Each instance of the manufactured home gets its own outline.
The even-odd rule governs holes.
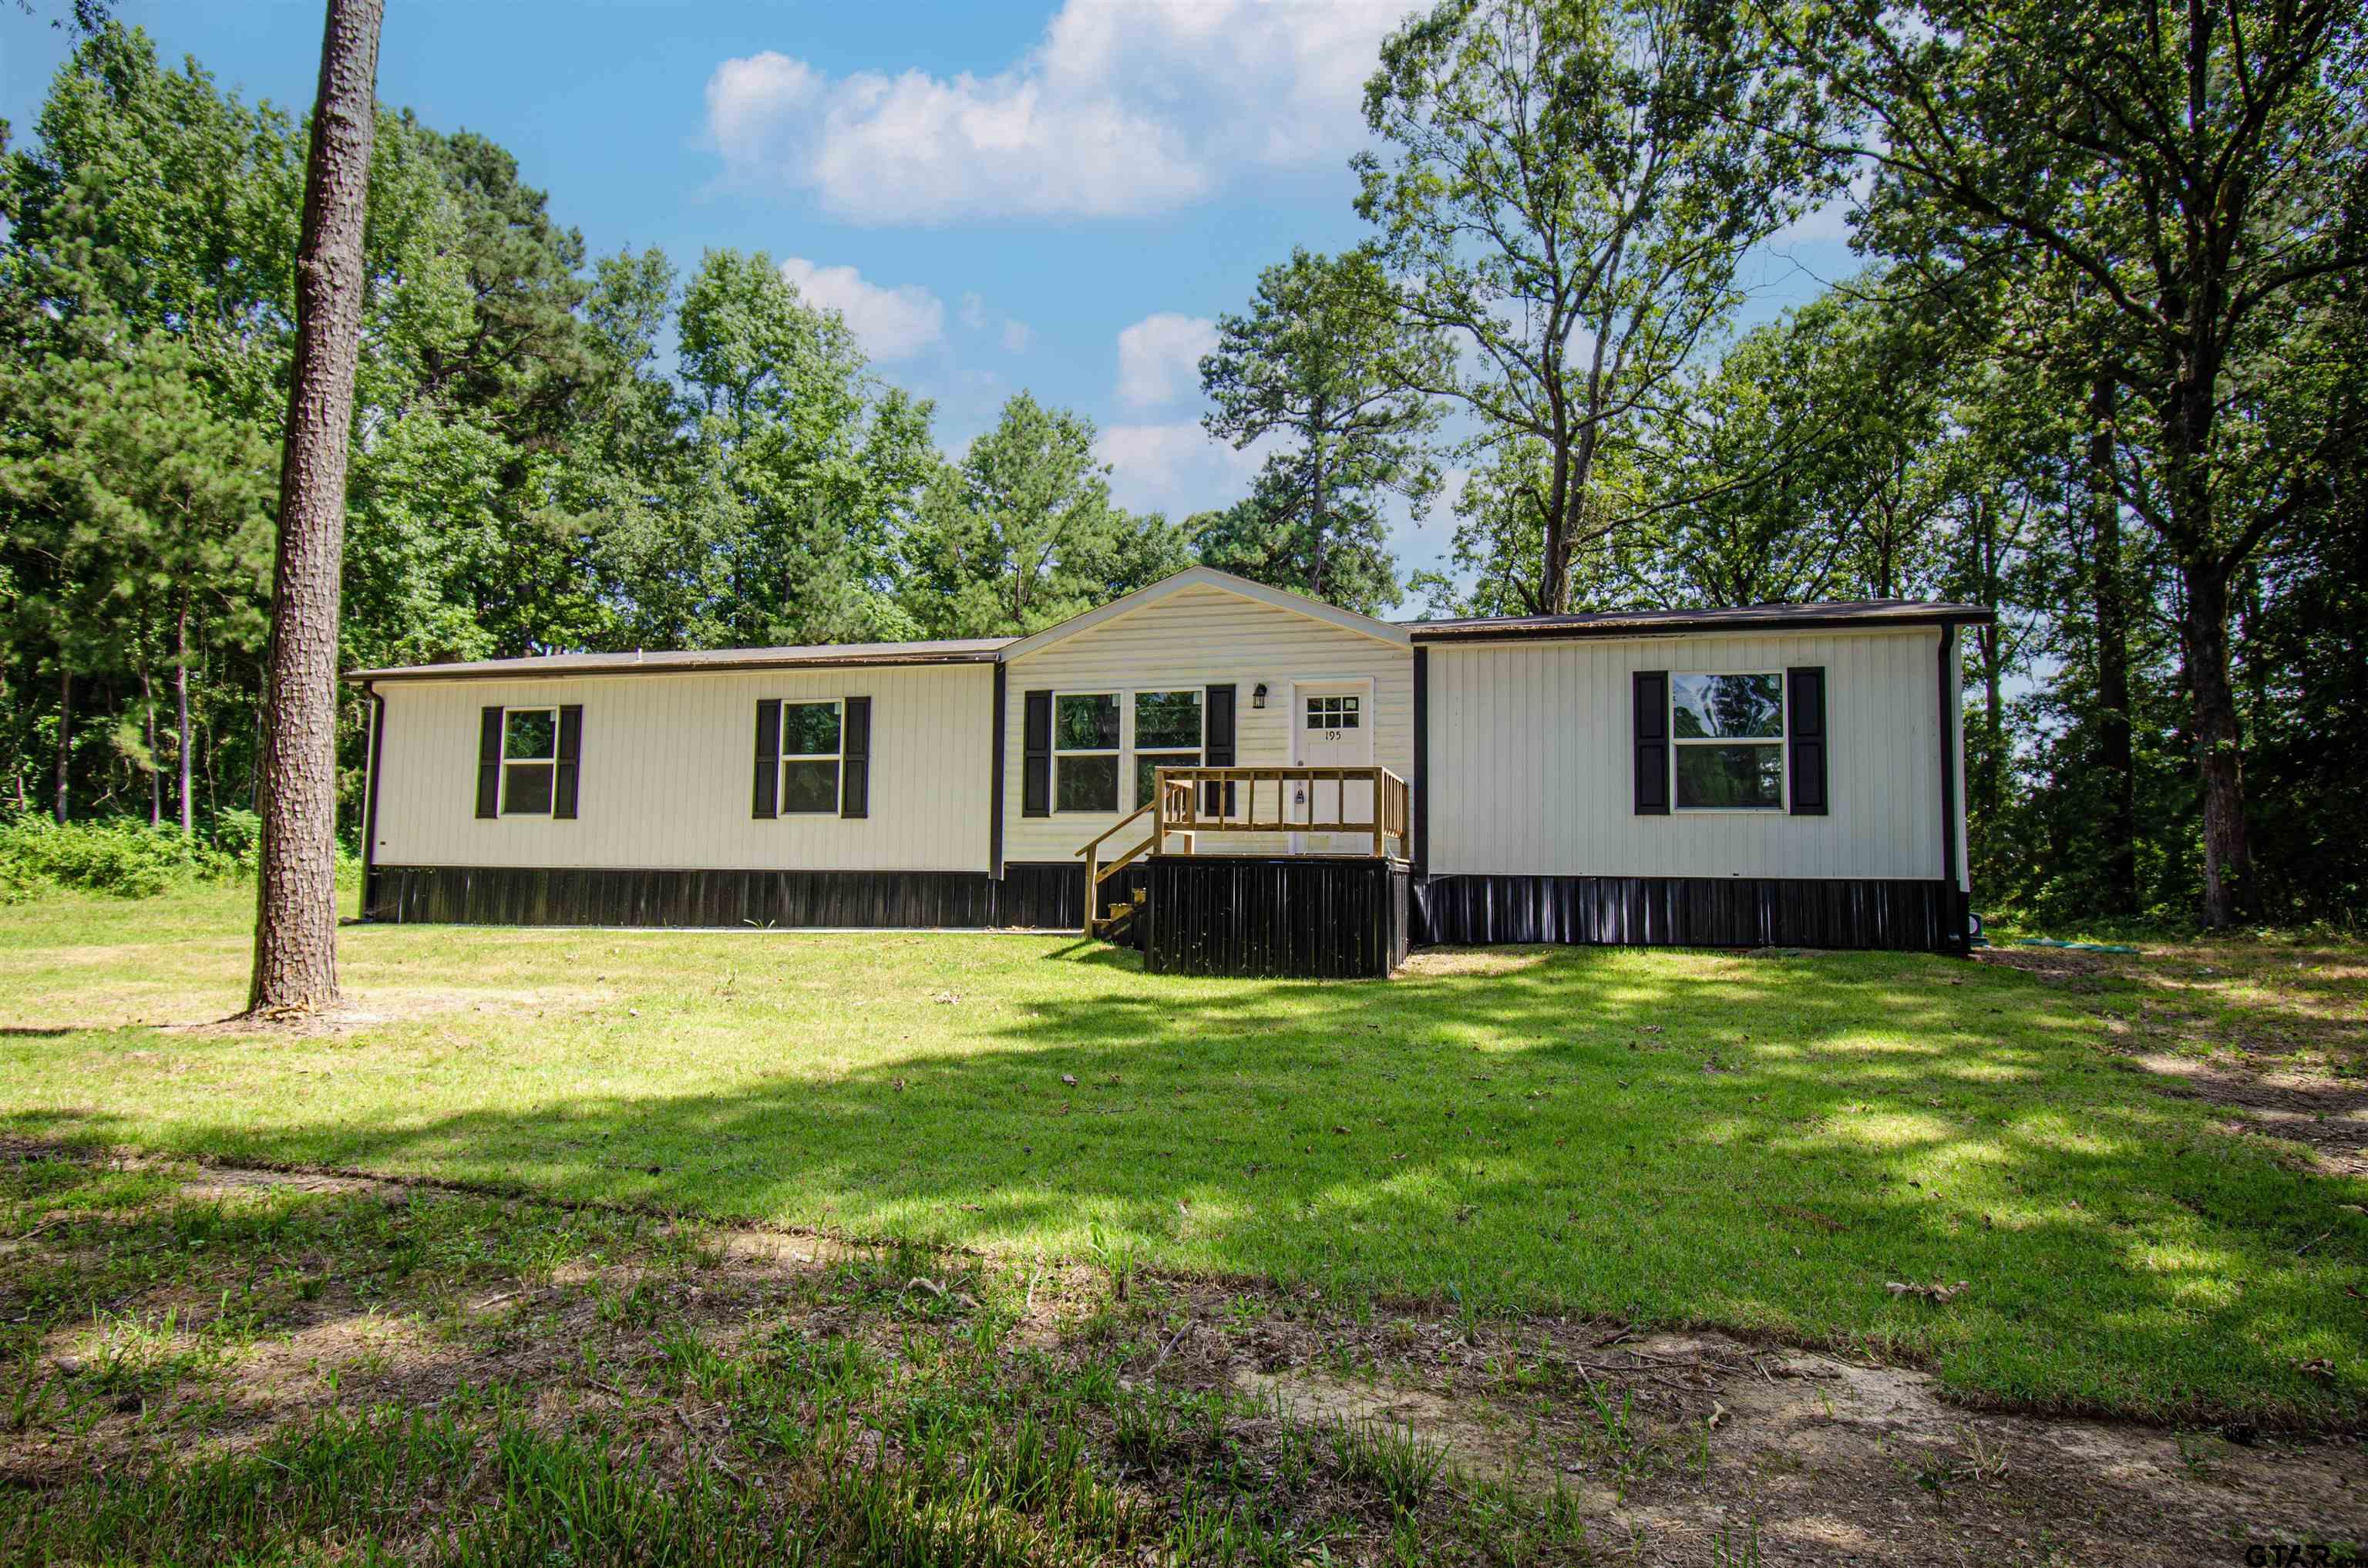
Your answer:
[[[1386,974],[1413,945],[1520,942],[1963,949],[1968,938],[1958,634],[1990,613],[1970,605],[1886,601],[1392,623],[1205,568],[1194,568],[1026,638],[519,658],[352,672],[372,702],[363,908],[368,920],[608,926],[1056,928],[1133,942],[1156,971],[1325,975]]]

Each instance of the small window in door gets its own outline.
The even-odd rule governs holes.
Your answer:
[[[1356,731],[1360,726],[1360,697],[1352,695],[1312,696],[1306,699],[1306,729],[1311,733]]]

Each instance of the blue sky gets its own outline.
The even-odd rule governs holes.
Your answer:
[[[810,297],[843,309],[885,376],[938,403],[940,444],[959,450],[1019,388],[1094,418],[1121,501],[1178,514],[1237,498],[1256,462],[1203,437],[1194,364],[1218,312],[1242,308],[1260,269],[1299,244],[1329,251],[1362,239],[1347,159],[1364,142],[1360,89],[1399,0],[1038,0],[1032,4],[658,4],[634,0],[390,0],[379,95],[442,129],[470,129],[501,142],[597,254],[657,243],[686,270],[710,246],[763,249],[786,264]],[[192,53],[226,88],[302,110],[313,95],[323,11],[318,0],[121,0],[117,14],[151,32],[168,59]],[[1755,259],[1748,324],[1806,297],[1852,267],[1838,222],[1827,214]],[[0,113],[24,136],[69,40],[46,24],[62,2],[31,19],[0,7]],[[1429,565],[1445,547],[1452,522],[1440,512],[1398,528],[1396,547],[1407,566]]]

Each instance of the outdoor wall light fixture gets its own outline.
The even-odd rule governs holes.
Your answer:
[[[1253,694],[1253,709],[1262,710],[1266,707],[1268,688],[1263,682],[1255,687]]]

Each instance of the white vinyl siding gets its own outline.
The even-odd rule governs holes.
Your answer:
[[[1888,632],[1680,636],[1431,646],[1429,657],[1431,874],[1473,873],[1634,876],[1938,879],[1942,873],[1937,632],[1930,628]],[[1633,673],[1780,673],[1794,665],[1822,665],[1827,673],[1828,815],[1798,817],[1772,811],[1678,812],[1664,817],[1634,812]]]
[[[989,665],[381,682],[386,709],[375,860],[382,865],[729,869],[985,870],[988,869],[994,676]],[[752,819],[756,708],[760,699],[812,702],[872,697],[868,818],[818,814]],[[492,704],[520,708],[583,705],[578,818],[473,817],[480,709]]]
[[[1007,671],[1005,862],[1076,863],[1076,850],[1133,809],[1131,770],[1121,779],[1120,812],[1028,817],[1021,812],[1025,756],[1024,701],[1027,690],[1126,692],[1131,733],[1133,694],[1228,684],[1236,687],[1236,766],[1274,766],[1291,763],[1292,683],[1328,683],[1368,678],[1374,682],[1368,722],[1375,728],[1374,763],[1412,778],[1412,667],[1409,649],[1211,585],[1184,589],[1011,661]],[[1290,840],[1270,835],[1205,835],[1198,846],[1204,852],[1279,853]],[[1268,687],[1268,707],[1256,710],[1252,695],[1261,682]],[[1137,837],[1131,826],[1123,846],[1114,838],[1108,850],[1130,846]]]

